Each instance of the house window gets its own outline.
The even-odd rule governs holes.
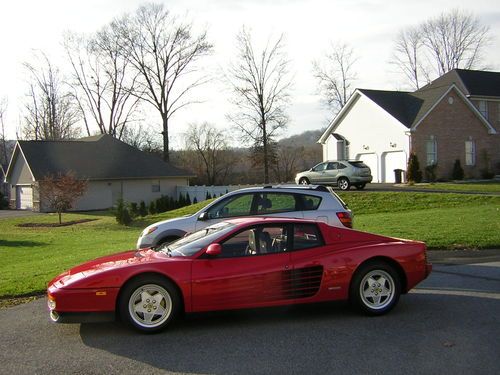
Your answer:
[[[475,142],[471,140],[465,142],[465,164],[468,166],[474,166],[475,164]]]
[[[426,144],[427,166],[437,164],[437,143],[435,139],[431,139],[427,141],[426,140]]]
[[[158,181],[154,182],[153,182],[151,186],[152,187],[152,191],[153,193],[160,192],[160,182]]]
[[[487,101],[483,100],[479,100],[481,101],[478,101],[478,109],[481,114],[487,119],[488,119],[488,108]]]

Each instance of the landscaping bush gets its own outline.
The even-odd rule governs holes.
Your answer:
[[[120,225],[124,225],[128,226],[132,221],[132,218],[122,198],[117,201],[117,207],[115,212],[115,216],[116,220]]]
[[[144,201],[141,201],[139,207],[139,214],[142,218],[143,217],[147,215],[147,211],[146,206]]]
[[[136,202],[132,202],[131,204],[130,202],[130,214],[132,218],[135,218],[139,216],[139,211],[138,204]]]
[[[7,209],[8,207],[8,202],[5,196],[0,192],[0,209]]]
[[[413,183],[418,183],[422,181],[422,173],[420,169],[418,158],[416,154],[415,153],[411,153],[409,158],[407,172],[407,176],[408,182]]]
[[[155,201],[151,201],[149,205],[149,209],[148,210],[150,215],[156,214],[156,203]]]
[[[463,180],[464,176],[464,171],[462,167],[459,159],[456,159],[453,167],[452,176],[453,180]]]
[[[427,182],[435,182],[436,180],[437,168],[437,164],[433,164],[425,167],[425,178]]]

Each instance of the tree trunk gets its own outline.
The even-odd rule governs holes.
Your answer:
[[[267,137],[266,124],[264,120],[262,129],[263,133],[263,145],[264,165],[264,183],[267,184],[269,183],[269,170],[268,149],[268,141]]]
[[[162,133],[163,139],[163,159],[165,162],[169,162],[169,145],[168,124],[168,118],[165,114],[163,117],[163,129]]]
[[[59,224],[62,224],[62,213],[60,212],[58,212]]]

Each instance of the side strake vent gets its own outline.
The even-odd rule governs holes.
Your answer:
[[[287,271],[284,273],[283,292],[285,299],[305,298],[314,296],[319,290],[323,272],[323,266],[311,266]]]

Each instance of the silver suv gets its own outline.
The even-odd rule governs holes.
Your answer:
[[[215,223],[231,217],[250,216],[254,215],[304,218],[327,222],[331,225],[339,226],[352,227],[352,214],[346,205],[330,187],[309,185],[311,186],[282,185],[276,186],[255,187],[237,190],[226,194],[212,202],[201,210],[190,216],[166,220],[152,224],[144,229],[137,242],[137,248],[153,247],[176,240],[189,232],[197,231]]]
[[[305,185],[310,184],[337,185],[342,190],[348,190],[350,186],[354,186],[358,189],[363,189],[367,183],[371,183],[372,179],[371,171],[369,167],[361,161],[352,161],[343,160],[339,161],[326,161],[318,164],[312,168],[310,170],[298,173],[295,178],[295,183]]]

